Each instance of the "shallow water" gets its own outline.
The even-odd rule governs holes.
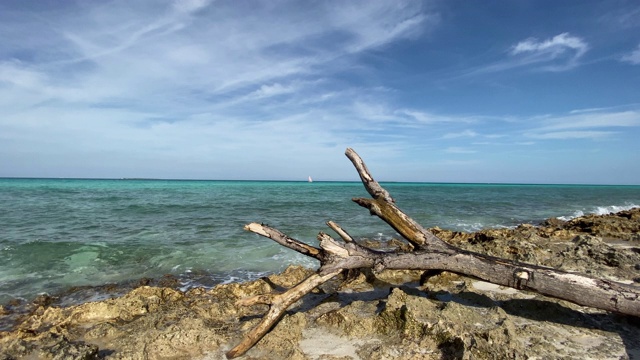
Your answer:
[[[156,278],[166,274],[178,276],[184,288],[255,278],[284,269],[288,264],[317,265],[315,261],[295,253],[272,242],[243,230],[245,224],[256,221],[269,224],[295,238],[314,244],[318,231],[329,231],[325,224],[329,219],[339,223],[353,236],[385,240],[397,236],[391,228],[352,202],[351,198],[368,196],[360,183],[340,182],[175,181],[161,180],[0,179],[0,304],[16,298],[31,298],[42,292],[54,293],[76,286],[128,282],[144,277]],[[522,223],[537,223],[549,217],[569,218],[589,213],[604,213],[623,210],[640,205],[640,186],[528,185],[398,183],[383,183],[402,209],[425,227],[437,226],[456,230],[473,231],[489,227],[512,227]]]

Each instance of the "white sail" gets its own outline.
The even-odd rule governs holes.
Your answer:
[[[310,183],[314,181],[312,180],[311,176],[308,177],[308,182],[310,182]]]

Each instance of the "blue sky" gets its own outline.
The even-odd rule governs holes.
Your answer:
[[[358,177],[343,153],[351,146],[363,157],[377,180],[391,181],[640,184],[640,4],[636,1],[285,1],[73,1],[3,0],[0,4],[0,177],[123,177],[303,180],[310,175],[317,180],[354,180]]]

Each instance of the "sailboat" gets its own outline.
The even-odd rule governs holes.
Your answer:
[[[311,176],[308,177],[308,182],[310,183],[314,181],[312,179]]]

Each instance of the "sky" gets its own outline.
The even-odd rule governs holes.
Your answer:
[[[146,0],[129,1],[0,0],[0,177],[37,177],[289,180],[357,180],[357,173],[343,153],[348,146],[357,151],[378,181],[617,184],[640,184],[640,2],[611,0],[415,1],[274,1]]]

